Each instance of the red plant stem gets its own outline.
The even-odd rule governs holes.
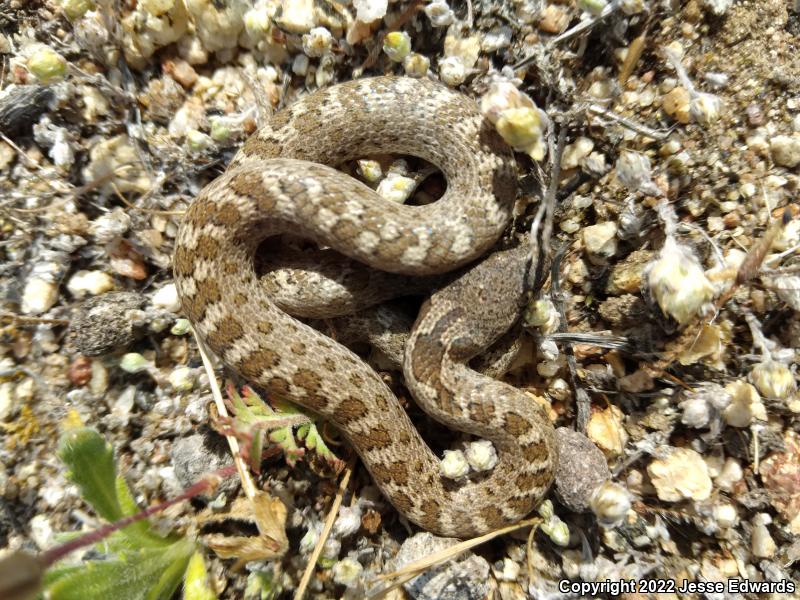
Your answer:
[[[179,495],[171,499],[148,508],[140,512],[117,521],[103,526],[98,529],[43,552],[38,556],[43,568],[47,568],[68,554],[80,548],[98,543],[116,531],[166,509],[173,505],[203,493],[236,472],[236,465],[230,465],[207,475],[201,480],[186,489]]]

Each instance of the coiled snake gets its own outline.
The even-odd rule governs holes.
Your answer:
[[[405,291],[405,280],[451,271],[476,260],[494,245],[509,222],[516,193],[516,174],[512,152],[481,115],[474,101],[435,82],[401,77],[378,77],[341,84],[306,95],[273,116],[269,124],[251,136],[223,174],[204,189],[192,203],[179,229],[174,257],[174,273],[184,311],[208,346],[231,368],[272,395],[310,409],[332,422],[347,438],[386,497],[405,517],[436,534],[467,537],[511,523],[528,514],[550,486],[557,458],[552,425],[540,409],[518,389],[475,373],[466,363],[504,333],[516,320],[523,294],[526,252],[523,248],[493,254],[437,292],[423,306],[405,351],[404,372],[407,385],[423,409],[445,425],[493,441],[499,461],[491,471],[461,483],[441,477],[439,460],[420,437],[399,402],[377,373],[353,352],[292,316],[339,315]],[[426,206],[402,206],[384,199],[368,187],[332,167],[377,152],[415,155],[436,165],[446,177],[447,189],[441,200]],[[302,264],[286,271],[257,272],[253,256],[265,238],[286,233],[298,235],[350,257],[333,262],[330,250],[317,251],[318,270]],[[293,305],[292,289],[312,289]],[[393,280],[384,273],[401,274]]]

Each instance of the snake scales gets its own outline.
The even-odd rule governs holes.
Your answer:
[[[493,246],[510,221],[517,187],[513,154],[479,112],[475,102],[434,82],[400,77],[379,77],[340,84],[305,96],[273,116],[269,124],[250,137],[223,175],[208,185],[191,204],[180,227],[174,257],[174,272],[184,311],[208,346],[231,368],[275,396],[306,407],[332,422],[351,443],[383,493],[402,514],[423,528],[442,535],[467,537],[511,523],[530,512],[552,482],[556,452],[552,426],[541,410],[519,390],[471,371],[466,363],[503,334],[515,322],[524,293],[525,248],[495,253],[431,296],[421,310],[405,352],[404,371],[407,385],[423,409],[446,426],[492,440],[500,460],[490,472],[460,483],[442,478],[438,459],[416,431],[400,403],[376,372],[353,352],[290,315],[316,317],[347,312],[405,291],[403,280],[381,279],[383,271],[411,279],[450,271],[474,261]],[[437,165],[448,182],[442,199],[427,206],[402,206],[383,199],[368,187],[332,167],[345,161],[379,153],[411,154]],[[323,246],[315,260],[328,266],[313,270],[309,265],[265,275],[254,267],[254,253],[266,238],[289,232]],[[314,290],[295,303],[280,290],[302,288],[308,282]],[[350,258],[331,261],[326,246]]]

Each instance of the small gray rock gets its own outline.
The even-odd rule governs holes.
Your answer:
[[[198,482],[203,476],[229,465],[233,462],[227,445],[222,437],[210,431],[207,431],[203,434],[195,434],[175,441],[170,452],[172,463],[176,477],[184,489]],[[238,478],[234,476],[224,480],[216,490],[215,495],[221,492],[231,495],[236,489],[238,485]],[[208,496],[200,496],[208,499]]]
[[[465,552],[455,559],[445,564],[430,570],[404,584],[405,591],[416,600],[483,600],[487,596],[489,587],[488,582],[490,566],[486,560],[469,552]],[[421,532],[407,539],[402,545],[393,562],[392,570],[397,570],[413,562],[458,543],[458,539],[437,537],[427,532]]]
[[[132,311],[138,311],[146,301],[145,296],[132,292],[110,292],[87,300],[80,305],[70,324],[69,333],[69,341],[84,356],[98,356],[119,348],[124,348],[136,340],[141,334],[131,316]]]
[[[20,85],[12,86],[0,96],[0,130],[13,139],[30,134],[33,124],[37,122],[40,116],[51,109],[56,95],[52,88],[41,85]]]
[[[559,450],[559,457],[555,480],[555,488],[557,496],[566,507],[575,512],[582,513],[590,510],[589,502],[592,492],[605,481],[612,477],[603,452],[586,436],[569,428],[561,427],[556,430],[556,440]]]

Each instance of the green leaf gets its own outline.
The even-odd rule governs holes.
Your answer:
[[[269,567],[267,569],[254,571],[248,576],[244,597],[245,600],[276,600],[280,595],[283,590],[279,577],[277,577],[274,571],[274,566],[271,570]]]
[[[50,600],[85,600],[89,599],[140,600],[169,600],[179,585],[195,547],[193,541],[183,539],[165,548],[150,548],[121,554],[114,560],[86,561],[82,565],[49,569],[44,578],[46,597]]]
[[[170,600],[178,586],[183,580],[192,555],[195,550],[195,544],[186,538],[176,543],[172,548],[177,548],[173,554],[173,559],[163,571],[159,579],[146,596],[146,600]]]
[[[140,511],[127,484],[122,477],[117,476],[113,450],[96,430],[88,428],[69,430],[62,438],[59,449],[59,457],[69,468],[68,477],[79,486],[83,498],[94,508],[98,515],[110,522],[117,521]],[[132,524],[121,530],[130,540],[132,548],[151,547],[163,547],[171,545],[176,539],[166,539],[153,532],[150,525],[145,519]],[[115,540],[119,546],[123,545],[120,540]]]
[[[107,444],[97,431],[89,428],[80,428],[68,431],[63,435],[59,445],[59,458],[69,467],[68,478],[79,486],[81,495],[101,517],[111,522],[119,520],[125,516],[119,502],[116,489],[116,467],[111,446]]]
[[[297,433],[298,439],[303,440],[307,448],[322,458],[332,467],[337,470],[341,469],[344,466],[342,460],[337,457],[330,449],[325,442],[314,423],[309,423],[298,428]]]
[[[147,520],[140,520],[125,527],[120,531],[138,547],[164,547],[176,542],[180,538],[176,537],[163,537],[154,532],[150,524]],[[123,477],[119,476],[116,479],[116,491],[119,504],[123,512],[126,516],[130,516],[140,512],[141,509],[136,504],[131,491]]]
[[[190,559],[185,575],[183,590],[183,600],[215,600],[218,598],[209,585],[207,572],[204,561],[203,556],[200,552],[195,552]]]

